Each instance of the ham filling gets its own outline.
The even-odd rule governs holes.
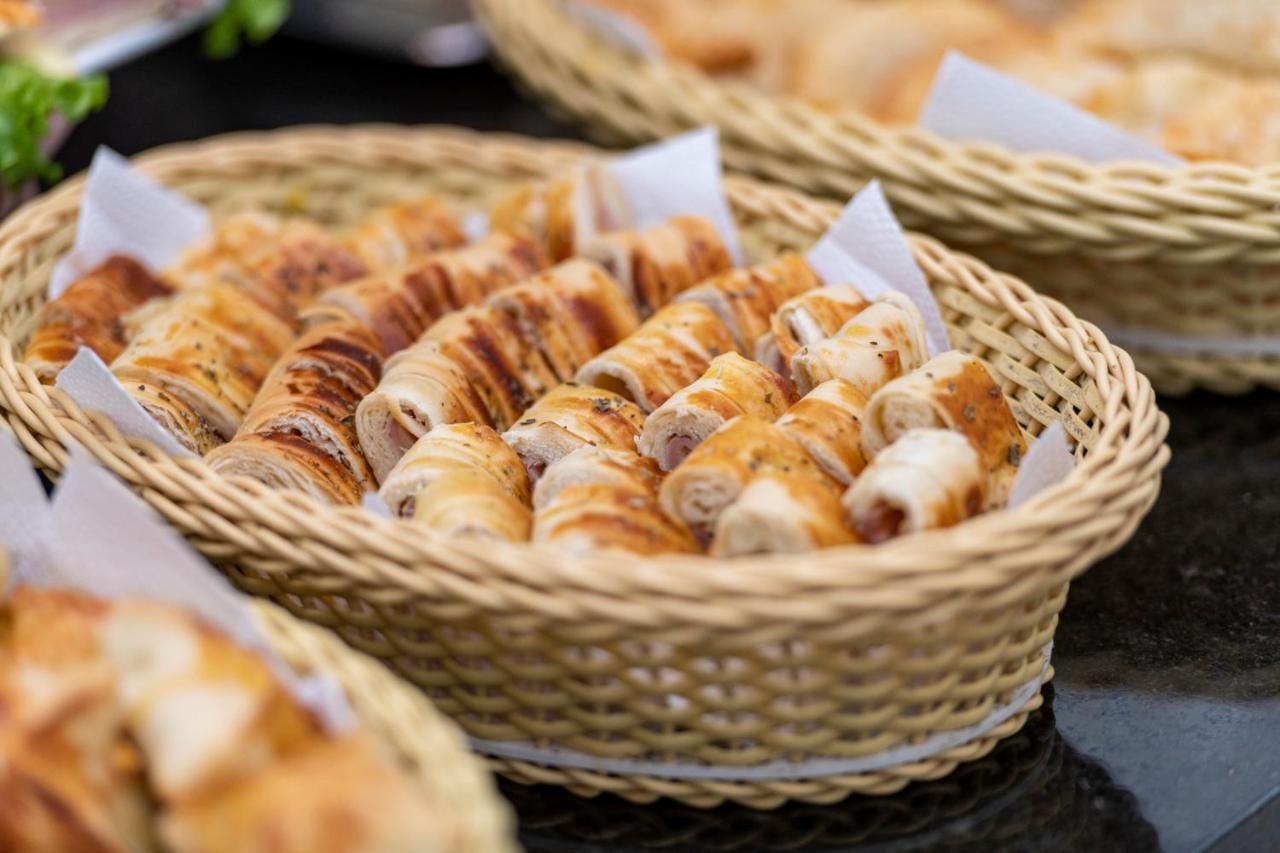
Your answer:
[[[862,537],[872,544],[877,544],[899,536],[906,517],[902,509],[883,500],[874,503],[857,521],[857,530]]]
[[[392,417],[388,431],[388,439],[395,449],[402,455],[408,451],[417,441],[419,437],[407,429],[396,419]],[[400,413],[415,424],[421,424],[410,409],[401,406]],[[430,430],[424,428],[422,434]]]
[[[686,434],[677,434],[670,437],[667,442],[663,462],[663,470],[669,471],[673,469],[686,459],[692,451],[700,443],[700,439],[694,436]]]

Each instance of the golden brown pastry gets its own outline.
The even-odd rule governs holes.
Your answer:
[[[728,250],[714,226],[705,218],[679,215],[660,225],[640,231],[616,231],[599,236],[583,247],[580,253],[585,257],[598,262],[624,286],[634,301],[642,317],[648,317],[683,292],[709,277],[732,268],[733,262]]]
[[[988,485],[986,491],[991,508],[1002,506],[1006,500],[1027,445],[1007,399],[983,362],[973,356],[957,351],[949,351],[927,362],[920,368],[887,384],[872,395],[865,409],[861,441],[866,458],[873,458],[909,430],[926,428],[949,429],[964,435],[977,450]]]
[[[251,210],[232,215],[217,224],[208,238],[188,247],[165,273],[185,289],[216,283],[229,283],[244,287],[251,284],[248,271],[254,260],[270,249],[279,238],[284,228],[284,221],[266,212]]]
[[[527,505],[516,500],[509,491],[491,479],[460,471],[442,473],[418,493],[412,517],[415,522],[450,535],[496,539],[506,541],[524,541],[529,538],[532,519],[531,511]]]
[[[798,391],[805,395],[819,384],[834,378],[843,378],[868,395],[890,380],[918,367],[928,356],[923,320],[917,308],[903,293],[889,292],[847,322],[833,337],[802,347],[791,359],[792,374]]]
[[[152,298],[166,296],[172,293],[171,285],[152,275],[142,264],[123,256],[112,256],[72,284],[58,297],[44,304],[37,315],[35,328],[22,356],[42,381],[51,381],[82,347],[88,347],[109,364],[127,344],[123,319],[126,314]]]
[[[711,556],[724,557],[777,553],[798,553],[860,541],[843,515],[840,484],[824,472],[807,469],[787,473],[771,472],[749,482],[736,500],[724,510],[717,520],[710,550]]]
[[[143,382],[130,382],[126,387],[126,392],[155,420],[186,449],[197,455],[202,456],[222,444],[224,440],[207,420],[182,399],[160,387],[153,386]]]
[[[871,304],[853,285],[836,285],[812,289],[787,301],[776,310],[770,319],[770,332],[758,338],[755,347],[756,360],[789,377],[792,357],[801,347],[818,342],[834,335],[847,321]]]
[[[767,421],[774,421],[796,400],[795,392],[787,381],[769,368],[731,352],[717,356],[699,379],[676,393],[646,418],[637,446],[642,454],[656,460],[663,471],[670,471],[686,458],[695,447],[726,422],[740,415],[749,414]]]
[[[694,553],[701,549],[687,527],[664,512],[656,499],[660,475],[648,460],[630,451],[586,446],[559,460],[548,469],[545,488],[540,480],[532,535],[535,542],[552,543],[569,550],[588,553],[606,549],[617,549],[639,554]]]
[[[574,259],[560,264],[526,282],[505,289],[489,297],[489,304],[503,311],[517,321],[526,338],[536,342],[542,355],[554,374],[563,381],[571,380],[585,362],[633,332],[640,324],[636,310],[618,283],[596,264],[580,259]]]
[[[703,0],[697,3],[686,0],[591,0],[592,4],[631,18],[661,45],[663,52],[671,57],[691,63],[711,72],[727,72],[745,68],[756,56],[760,43],[757,29],[760,23],[760,13],[768,10],[769,2],[744,2],[740,0]]]
[[[735,349],[732,334],[712,310],[697,302],[675,303],[661,310],[628,337],[585,364],[577,373],[576,381],[617,393],[634,402],[646,413],[660,406],[679,390],[693,382],[704,372],[715,357]]]
[[[536,482],[549,465],[580,447],[590,446],[633,451],[644,422],[644,414],[638,406],[620,396],[597,388],[569,383],[555,388],[528,410],[502,437],[518,454],[532,481]]]
[[[298,489],[330,503],[358,504],[364,492],[377,488],[375,478],[359,447],[354,421],[357,404],[376,387],[381,374],[382,352],[379,340],[366,326],[351,318],[319,325],[305,332],[278,360],[233,440],[212,451],[205,459],[214,470],[227,475],[249,477],[272,487]]]
[[[346,313],[367,325],[379,336],[384,351],[389,354],[397,352],[415,341],[429,325],[450,311],[478,303],[491,293],[532,275],[546,266],[546,259],[540,247],[525,232],[492,234],[471,246],[438,252],[408,266],[381,272],[326,291],[306,310],[304,319],[310,324],[333,319]]]
[[[792,254],[786,254],[770,262],[752,267],[727,271],[711,278],[677,297],[677,301],[698,301],[712,309],[733,332],[740,351],[754,354],[757,341],[769,331],[772,315],[788,300],[821,285],[821,281],[803,257]]]
[[[955,525],[981,512],[987,501],[984,474],[978,454],[963,435],[947,430],[914,428],[874,458],[845,494],[843,500],[849,519],[861,537],[874,544],[909,533]]]
[[[842,484],[849,485],[867,464],[861,445],[862,425],[867,396],[850,382],[837,378],[821,383],[788,409],[775,423],[790,436],[800,442],[824,470]]]
[[[458,247],[466,243],[466,237],[460,221],[442,200],[431,195],[425,195],[382,207],[345,235],[343,241],[369,270],[386,270],[406,265],[438,251]]]
[[[490,212],[490,226],[494,231],[527,230],[544,246],[552,262],[564,261],[577,254],[582,247],[599,233],[631,227],[632,217],[628,202],[606,167],[597,165],[575,169],[568,174],[551,180],[519,186],[500,199]]]
[[[244,271],[245,282],[242,286],[280,317],[296,324],[298,313],[326,289],[362,277],[371,271],[364,261],[345,246],[342,241],[314,223],[303,220],[290,220],[283,225],[270,246],[252,257]]]

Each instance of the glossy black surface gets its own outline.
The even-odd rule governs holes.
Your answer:
[[[792,807],[764,814],[729,807],[705,812],[666,803],[636,807],[608,797],[585,802],[555,789],[503,787],[521,814],[523,842],[533,851],[728,850],[866,850],[1191,851],[1214,847],[1236,851],[1279,850],[1280,841],[1280,394],[1258,394],[1234,400],[1202,395],[1162,402],[1172,421],[1173,457],[1160,501],[1130,544],[1074,584],[1053,653],[1058,674],[1050,701],[1025,729],[986,758],[939,782],[916,785],[889,799],[856,799],[831,807]],[[63,153],[70,170],[82,169],[99,143],[130,154],[159,144],[229,131],[314,122],[377,121],[443,123],[539,135],[572,135],[572,130],[548,119],[488,67],[427,72],[282,40],[224,63],[204,62],[190,40],[117,71],[110,107],[77,130]]]

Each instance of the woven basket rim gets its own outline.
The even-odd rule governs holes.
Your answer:
[[[1094,448],[1067,479],[1021,507],[980,517],[957,527],[904,538],[878,546],[851,546],[811,552],[801,561],[785,556],[717,560],[701,556],[638,557],[620,552],[566,560],[561,550],[528,544],[474,544],[352,508],[331,508],[301,493],[275,492],[254,482],[215,476],[200,459],[174,460],[147,443],[125,439],[103,416],[89,416],[98,434],[65,415],[78,410],[62,392],[38,384],[30,370],[15,360],[9,339],[0,333],[0,383],[34,396],[18,416],[7,393],[0,393],[6,417],[29,417],[58,427],[54,434],[88,443],[99,459],[154,498],[158,486],[178,481],[210,496],[229,518],[268,519],[272,529],[305,542],[313,561],[362,588],[393,586],[429,597],[447,590],[482,608],[503,609],[514,601],[545,613],[571,613],[578,604],[628,622],[651,624],[674,611],[702,619],[702,602],[766,601],[780,617],[788,612],[787,596],[827,594],[814,611],[802,605],[793,617],[828,622],[832,612],[888,608],[909,612],[946,596],[991,594],[1030,569],[1018,556],[1050,539],[1063,548],[1081,550],[1107,524],[1132,532],[1134,503],[1153,501],[1167,457],[1167,420],[1156,406],[1152,389],[1124,351],[1112,346],[1098,329],[1015,278],[995,273],[975,258],[949,251],[931,238],[910,234],[912,248],[923,267],[945,266],[991,304],[1003,307],[1068,353],[1097,383],[1106,411]],[[315,126],[237,133],[159,147],[133,160],[152,175],[231,172],[228,162],[290,164],[301,152],[350,166],[375,148],[382,157],[424,165],[420,151],[433,145],[509,155],[511,166],[532,176],[561,169],[593,150],[584,146],[443,128],[366,125],[350,127]],[[0,277],[8,275],[26,247],[73,217],[84,180],[83,173],[25,205],[0,227]],[[728,177],[725,188],[733,201],[766,200],[771,208],[814,227],[833,218],[839,206],[748,179]],[[416,554],[455,567],[449,575],[413,571]],[[369,558],[360,565],[343,556],[354,547]],[[1099,493],[1113,501],[1107,512],[1096,512]],[[620,604],[628,596],[640,597],[634,608]],[[1077,574],[1098,555],[1080,559]]]
[[[857,161],[889,180],[886,190],[895,204],[914,212],[923,193],[931,195],[930,203],[948,205],[949,222],[967,217],[1002,238],[1025,239],[1035,226],[1115,258],[1136,259],[1162,255],[1190,264],[1211,264],[1256,253],[1274,263],[1280,255],[1280,221],[1273,214],[1280,205],[1280,162],[1254,167],[1223,161],[1200,161],[1177,165],[1128,160],[1096,165],[1073,155],[1049,152],[1023,153],[989,142],[953,142],[921,128],[887,126],[852,109],[826,110],[794,97],[771,94],[746,81],[718,79],[685,62],[644,57],[608,40],[560,9],[557,0],[474,0],[473,5],[499,57],[507,61],[515,48],[497,21],[518,23],[521,37],[543,54],[554,71],[578,82],[627,96],[631,127],[660,124],[668,134],[704,122],[719,124],[722,131],[755,147],[756,153],[741,155],[742,165],[761,157],[793,156],[810,168],[822,162],[839,171],[843,158]],[[559,84],[540,85],[514,63],[528,85],[543,92]],[[821,155],[795,141],[799,136],[827,148]],[[589,98],[554,92],[563,102],[588,102]],[[1017,214],[1013,220],[1001,222],[1000,211]]]

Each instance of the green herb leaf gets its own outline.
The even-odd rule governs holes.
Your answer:
[[[105,103],[108,92],[106,77],[98,75],[75,79],[60,79],[47,76],[28,65],[15,62],[0,62],[0,182],[12,189],[32,178],[54,181],[61,177],[62,169],[45,155],[41,146],[49,130],[50,117],[55,113],[61,113],[70,123],[78,122]]]
[[[225,5],[206,30],[204,41],[206,53],[213,58],[225,58],[234,54],[240,46],[243,39],[253,44],[262,43],[273,35],[288,17],[290,10],[290,0],[226,0]]]

